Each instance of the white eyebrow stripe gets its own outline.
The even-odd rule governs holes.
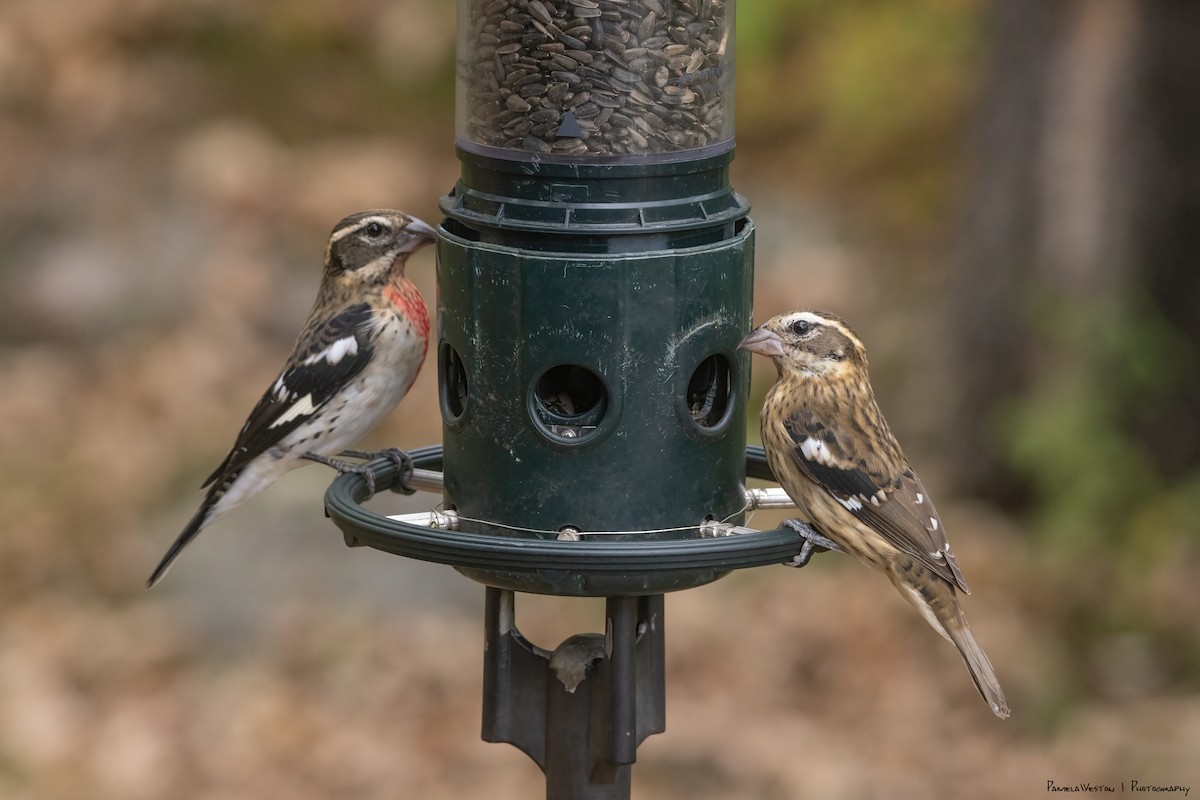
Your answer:
[[[821,315],[808,311],[803,311],[792,314],[788,318],[789,322],[801,320],[805,320],[818,325],[827,325],[834,324],[834,321],[821,316]]]
[[[861,343],[857,336],[844,324],[837,320],[826,317],[811,311],[799,311],[788,315],[784,318],[788,326],[798,320],[804,320],[814,324],[834,329],[838,331],[851,341]]]
[[[386,226],[390,224],[388,218],[381,216],[370,216],[362,219],[356,224],[336,232],[331,237],[330,244],[339,241],[346,236],[361,229],[372,222],[376,222]]]

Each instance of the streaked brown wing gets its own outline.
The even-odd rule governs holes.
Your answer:
[[[806,410],[788,417],[784,426],[793,442],[791,455],[805,475],[835,498],[846,510],[898,549],[912,556],[949,582],[969,593],[969,589],[952,553],[939,517],[920,480],[907,464],[894,440],[890,443],[892,459],[876,457],[854,459],[849,453],[875,454],[863,431],[833,431]],[[889,469],[888,460],[895,461],[895,466]]]

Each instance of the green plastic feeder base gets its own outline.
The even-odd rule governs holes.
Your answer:
[[[552,538],[565,529],[658,532],[656,536],[636,536],[638,546],[708,519],[740,519],[749,359],[735,348],[751,322],[754,231],[745,200],[730,189],[728,170],[733,152],[668,163],[574,164],[491,158],[459,149],[464,172],[453,193],[443,198],[438,247],[438,365],[443,435],[446,508],[461,515],[463,531],[502,535],[515,528],[538,529]],[[543,587],[569,580],[548,565],[531,583]],[[617,535],[596,547],[614,548],[623,536]],[[603,594],[594,584],[576,591]],[[686,588],[690,577],[667,589]]]

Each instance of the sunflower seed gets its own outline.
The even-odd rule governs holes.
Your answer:
[[[511,110],[515,112],[521,113],[530,111],[532,107],[530,103],[523,99],[519,96],[514,94],[507,97],[506,102],[506,106]]]
[[[540,0],[529,0],[527,7],[528,12],[539,21],[546,25],[551,24],[552,18],[549,12]],[[495,13],[488,10],[493,6],[497,4],[493,3],[484,9],[484,14]]]

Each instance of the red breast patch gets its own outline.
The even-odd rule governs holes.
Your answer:
[[[389,284],[383,291],[384,295],[402,315],[411,321],[415,329],[423,338],[427,338],[430,331],[430,321],[425,304],[415,285],[410,280],[404,280],[398,283]]]

